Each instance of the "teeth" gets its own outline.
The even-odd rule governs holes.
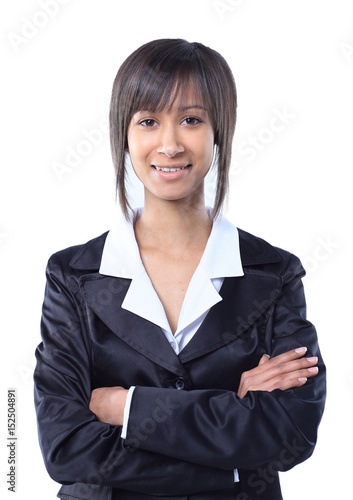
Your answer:
[[[155,166],[155,167],[157,171],[170,172],[176,172],[185,168],[187,167],[170,168],[164,167],[159,167]]]

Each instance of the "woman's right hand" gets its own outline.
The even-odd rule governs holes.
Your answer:
[[[316,376],[318,372],[316,365],[318,361],[317,357],[313,357],[307,358],[303,357],[307,350],[304,346],[287,352],[270,359],[268,355],[264,354],[261,359],[257,367],[242,374],[237,394],[241,400],[246,395],[248,391],[264,391],[271,392],[276,389],[287,390],[296,387],[302,386],[306,383],[307,378]]]

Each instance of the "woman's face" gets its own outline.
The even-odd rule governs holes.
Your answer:
[[[145,203],[152,197],[167,200],[188,200],[194,202],[199,199],[203,201],[203,182],[213,160],[214,144],[214,128],[207,110],[190,90],[186,98],[181,104],[180,98],[176,98],[171,109],[159,113],[141,110],[134,114],[129,125],[127,135],[129,152],[134,170],[145,187]]]

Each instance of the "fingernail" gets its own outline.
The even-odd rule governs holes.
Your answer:
[[[316,357],[311,357],[306,359],[311,363],[316,363],[318,362],[318,358]]]
[[[318,372],[318,368],[316,367],[311,367],[313,368],[309,368],[308,371],[312,373],[316,373]]]
[[[296,349],[295,348],[295,352],[299,354],[305,354],[307,351],[307,347],[301,347]]]
[[[269,358],[267,359],[270,359],[270,355],[269,355],[266,353],[263,355]]]
[[[300,377],[302,378],[298,378],[298,381],[302,383],[307,381],[307,378],[305,377]]]

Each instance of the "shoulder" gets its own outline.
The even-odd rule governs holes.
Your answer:
[[[83,244],[74,245],[58,251],[51,255],[48,261],[47,268],[48,271],[60,271],[66,273],[69,269],[73,270],[98,271],[100,264],[104,245],[108,232],[108,231],[94,238]]]
[[[299,258],[290,252],[281,248],[272,245],[263,239],[238,228],[239,238],[239,244],[242,263],[245,270],[253,268],[281,275],[285,282],[293,276],[304,276],[305,272]]]

